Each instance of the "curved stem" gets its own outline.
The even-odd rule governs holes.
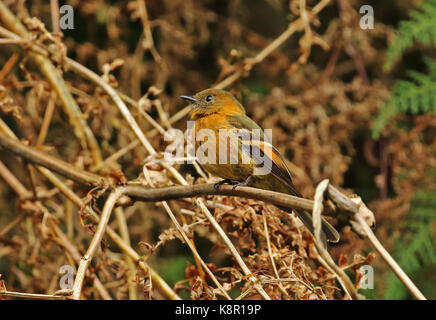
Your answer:
[[[116,203],[116,202],[123,193],[124,189],[123,187],[119,187],[112,191],[105,203],[98,226],[90,245],[85,255],[81,259],[74,283],[73,287],[73,291],[72,298],[76,300],[80,299],[80,296],[86,271],[97,249],[100,244],[104,234],[112,211]]]
[[[361,298],[349,277],[346,274],[334,261],[327,250],[326,246],[321,238],[321,226],[322,222],[321,217],[321,213],[323,210],[323,203],[324,195],[327,191],[329,184],[329,180],[325,179],[319,183],[316,189],[315,199],[314,204],[312,216],[313,220],[314,233],[315,241],[315,245],[318,251],[322,258],[328,265],[334,273],[336,277],[346,293],[350,295],[352,299],[361,299]]]

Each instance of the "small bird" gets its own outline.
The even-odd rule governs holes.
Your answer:
[[[206,171],[224,179],[215,185],[217,189],[223,183],[231,183],[234,187],[241,186],[247,186],[289,194],[295,196],[301,197],[294,185],[289,171],[282,156],[265,138],[264,132],[252,119],[247,116],[244,108],[231,93],[218,89],[206,89],[192,96],[180,96],[191,104],[190,118],[195,122],[195,133],[196,137],[203,130],[215,133],[216,149],[207,151],[215,151],[215,158],[200,162]],[[339,242],[339,235],[335,228],[322,217],[322,236],[324,241]],[[312,215],[305,210],[294,210],[307,228],[313,233]],[[220,161],[220,154],[219,137],[224,131],[228,136],[226,141],[227,147],[224,157],[226,161]],[[259,168],[265,160],[269,160],[269,171],[259,173]],[[199,142],[195,141],[195,150],[205,146]],[[231,161],[230,152],[237,155],[237,161]],[[291,209],[283,207],[278,207],[285,211],[291,213]],[[243,133],[249,133],[248,139]],[[248,144],[250,148],[243,148]],[[256,136],[253,132],[260,133]]]

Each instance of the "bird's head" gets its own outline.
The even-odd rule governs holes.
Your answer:
[[[225,115],[245,114],[245,110],[232,94],[224,90],[216,89],[206,89],[192,96],[181,96],[181,98],[191,103],[191,109],[190,116],[192,120],[193,120],[215,113],[221,113]]]

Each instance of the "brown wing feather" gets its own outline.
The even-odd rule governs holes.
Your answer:
[[[256,164],[262,164],[263,158],[265,154],[271,158],[271,174],[285,185],[287,186],[291,194],[301,197],[301,196],[293,184],[292,177],[286,164],[282,156],[274,146],[265,141],[257,141],[251,140],[250,145],[252,149],[251,155]],[[252,150],[256,148],[258,148],[257,153]],[[257,159],[257,155],[259,155]]]
[[[266,143],[260,145],[261,152],[273,155],[272,156],[272,167],[271,174],[273,175],[288,187],[292,193],[297,196],[301,197],[301,196],[293,184],[292,177],[286,164],[282,156],[275,147]]]
[[[251,152],[254,161],[258,164],[262,163],[264,154],[271,155],[272,163],[271,174],[281,181],[283,183],[288,186],[293,195],[301,196],[295,188],[293,184],[292,178],[283,158],[276,148],[269,143],[265,141],[265,137],[262,129],[250,118],[244,114],[234,115],[227,118],[228,123],[233,127],[239,131],[246,131],[250,133],[244,137],[249,137],[249,140],[241,141],[250,144],[252,148],[256,148],[260,149],[260,152]],[[252,133],[254,129],[259,130],[259,137],[261,141],[254,141]],[[256,155],[260,155],[260,157],[256,159]]]

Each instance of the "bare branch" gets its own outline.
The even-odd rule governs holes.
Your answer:
[[[392,257],[380,242],[370,228],[365,220],[362,215],[358,212],[354,217],[361,226],[365,232],[372,245],[375,249],[382,257],[389,266],[394,272],[404,285],[414,297],[418,300],[427,300],[426,298],[420,291],[398,264]]]
[[[88,184],[94,186],[103,186],[104,184],[108,184],[108,180],[105,178],[83,170],[72,165],[31,147],[26,146],[15,139],[10,138],[4,134],[0,132],[0,145],[4,148],[16,154],[37,165],[40,165],[48,168],[75,181]]]

